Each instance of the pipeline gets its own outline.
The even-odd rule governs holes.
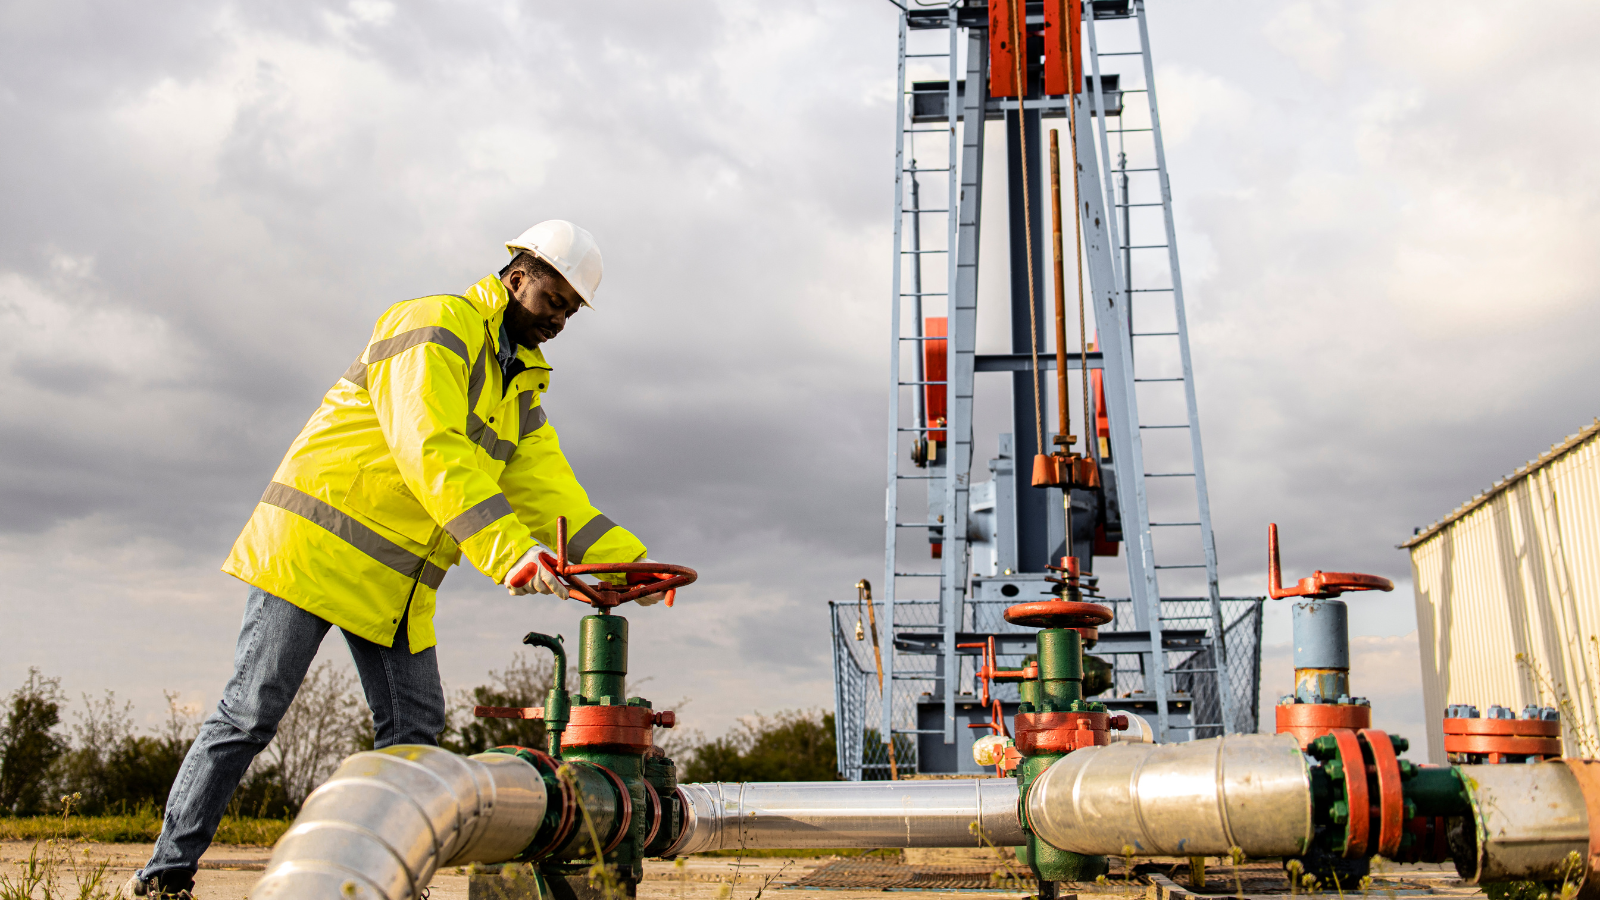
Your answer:
[[[1318,782],[1329,768],[1302,754],[1292,733],[1275,735],[1239,735],[1168,745],[1118,744],[1081,749],[1060,759],[1034,781],[1025,802],[1028,823],[1044,841],[1058,848],[1087,855],[1138,856],[1226,856],[1236,847],[1252,858],[1295,857],[1307,853],[1321,821],[1313,814]],[[1582,760],[1559,760],[1527,764],[1411,768],[1404,806],[1409,817],[1446,816],[1452,823],[1450,854],[1463,881],[1474,885],[1513,880],[1584,881],[1584,897],[1600,896],[1600,858],[1592,829],[1600,825],[1600,763]]]
[[[1311,781],[1308,762],[1291,735],[1237,735],[1178,744],[1120,743],[1081,749],[1061,758],[1034,781],[1026,801],[1028,823],[1043,840],[1058,848],[1085,855],[1120,856],[1131,846],[1135,855],[1228,855],[1231,847],[1239,847],[1250,857],[1297,856],[1308,847],[1313,834]]]
[[[685,784],[679,787],[685,810],[682,834],[664,856],[719,850],[793,849],[846,847],[863,849],[882,848],[1012,846],[1026,841],[1018,815],[1017,786],[1012,778],[873,782],[802,782]]]
[[[571,860],[594,852],[579,805],[588,810],[600,841],[611,845],[630,828],[631,811],[604,767],[571,761],[576,790],[556,776],[550,758],[524,750],[462,757],[437,747],[397,746],[353,755],[308,798],[294,824],[276,846],[267,870],[250,894],[251,900],[355,897],[406,900],[419,896],[437,869],[474,862],[495,863],[515,859]],[[940,781],[689,784],[678,788],[684,814],[681,829],[663,857],[718,849],[869,848],[1011,846],[1024,841],[1013,779]]]
[[[547,812],[548,790],[536,767],[512,755],[487,753],[465,758],[440,748],[406,745],[359,753],[348,758],[307,800],[291,828],[277,843],[266,872],[250,893],[252,900],[279,898],[356,897],[401,900],[418,897],[438,868],[476,862],[497,862],[511,858],[533,841]]]

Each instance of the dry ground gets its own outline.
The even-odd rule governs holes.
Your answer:
[[[645,882],[640,886],[639,900],[752,900],[765,885],[764,900],[883,900],[882,891],[781,891],[783,885],[832,860],[821,858],[810,859],[699,857],[684,860],[682,865],[657,861],[647,862]],[[203,900],[242,900],[258,878],[270,855],[270,848],[217,844],[204,856],[197,878],[197,895]],[[150,856],[152,844],[107,844],[75,842],[69,847],[77,872],[87,872],[102,862],[107,863],[107,884],[117,886]],[[1407,881],[1407,895],[1414,896],[1424,892],[1461,900],[1481,893],[1461,885],[1448,866],[1393,866],[1386,877]],[[1114,893],[1159,900],[1185,900],[1181,884],[1158,878],[1156,883],[1106,889],[1085,885],[1082,894]],[[468,900],[467,876],[451,869],[434,877],[429,900]],[[35,845],[31,842],[5,841],[0,842],[0,875],[14,879]],[[992,900],[1020,900],[1024,895],[1013,892],[916,892],[917,900],[973,900],[973,894]],[[71,888],[75,879],[70,869],[62,878],[63,886]],[[1211,877],[1226,877],[1226,869],[1211,868]],[[1380,892],[1373,891],[1374,900],[1385,900]],[[58,852],[69,849],[64,845],[57,845]],[[1260,896],[1247,887],[1247,895]]]

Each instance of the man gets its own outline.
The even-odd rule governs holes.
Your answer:
[[[376,745],[434,744],[447,723],[432,623],[436,592],[448,568],[464,557],[513,594],[567,592],[537,557],[541,544],[554,544],[557,516],[568,518],[570,560],[597,563],[645,559],[645,545],[593,507],[564,457],[541,403],[552,373],[540,347],[560,334],[572,316],[591,304],[602,273],[601,255],[590,233],[568,222],[553,219],[536,225],[506,245],[514,260],[498,275],[487,276],[461,296],[437,295],[397,303],[380,316],[368,347],[331,389],[287,453],[222,569],[250,585],[232,676],[189,751],[170,792],[160,836],[150,860],[124,887],[123,896],[188,896],[197,867],[248,764],[270,741],[330,627],[339,627],[353,656],[374,721]]]

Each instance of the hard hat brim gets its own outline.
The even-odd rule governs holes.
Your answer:
[[[575,285],[573,281],[560,263],[533,247],[527,247],[507,242],[506,247],[509,253],[513,257],[522,252],[527,252],[549,264],[575,292],[579,294],[583,306],[593,308],[592,297],[592,291],[587,293]]]

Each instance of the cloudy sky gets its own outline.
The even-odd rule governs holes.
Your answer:
[[[743,713],[831,705],[826,601],[852,598],[855,579],[880,573],[897,10],[884,0],[754,2],[173,2],[135,5],[21,1],[0,12],[0,527],[0,688],[39,665],[73,693],[114,688],[154,723],[164,688],[209,706],[227,675],[245,589],[216,570],[286,446],[392,301],[463,288],[504,262],[503,242],[540,218],[570,217],[596,232],[608,261],[598,305],[547,350],[556,370],[546,408],[597,504],[645,538],[656,558],[695,565],[703,576],[675,607],[634,615],[634,667],[660,705],[684,697],[690,725],[717,734]],[[1597,163],[1600,8],[1577,2],[1542,3],[1537,14],[1490,2],[1150,2],[1150,13],[1225,592],[1262,593],[1265,523],[1280,522],[1293,573],[1317,567],[1375,572],[1403,582],[1395,593],[1354,599],[1358,690],[1374,696],[1382,725],[1419,721],[1408,560],[1395,544],[1596,415]],[[455,570],[440,595],[440,658],[449,685],[467,687],[507,661],[527,629],[574,631],[578,605],[508,597],[479,574]],[[1287,686],[1286,614],[1269,615],[1266,696]],[[1005,239],[1003,215],[989,216],[985,260]]]

